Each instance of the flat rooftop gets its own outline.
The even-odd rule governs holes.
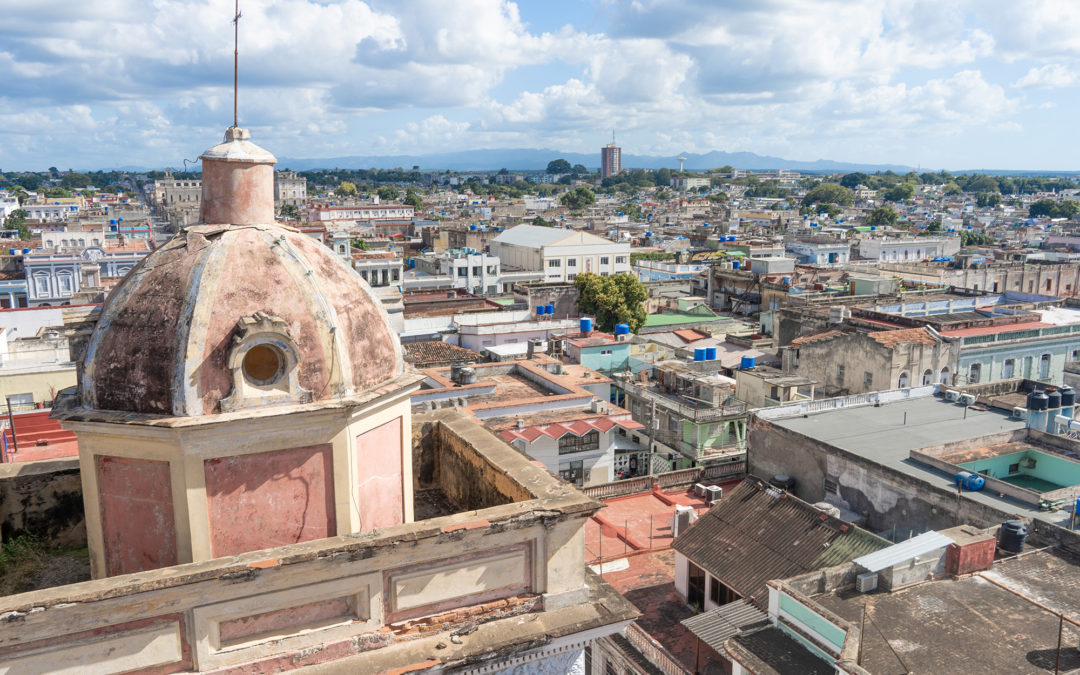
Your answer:
[[[954,476],[910,459],[910,451],[929,447],[968,441],[995,434],[1023,429],[1026,424],[995,409],[981,410],[956,404],[935,396],[925,396],[881,404],[843,407],[803,416],[769,419],[771,423],[917,478],[933,486],[954,490]],[[963,498],[977,501],[999,510],[1060,525],[1067,525],[1070,514],[1063,511],[1045,511],[1011,498],[997,496],[986,491],[972,492],[964,491]]]
[[[1041,551],[998,562],[988,571],[968,577],[933,581],[890,592],[859,593],[849,588],[814,597],[814,601],[858,626],[862,620],[864,606],[866,619],[862,645],[862,667],[874,673],[929,673],[956,672],[959,663],[966,669],[999,672],[1055,672],[1059,626],[1059,611],[1064,611],[1067,618],[1079,619],[1080,579],[1075,559],[1050,551]],[[1080,629],[1066,621],[1063,629],[1060,668],[1063,673],[1080,667],[1080,652],[1076,649]]]

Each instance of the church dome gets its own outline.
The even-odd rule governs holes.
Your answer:
[[[234,131],[232,142],[245,144],[232,150],[218,146],[204,155],[203,222],[215,223],[189,226],[143,260],[109,295],[88,344],[79,384],[79,404],[85,409],[179,416],[196,416],[275,404],[326,401],[360,395],[404,372],[400,346],[381,303],[360,276],[328,248],[290,227],[272,222],[250,222],[272,217],[272,157]]]

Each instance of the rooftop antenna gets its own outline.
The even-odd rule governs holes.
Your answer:
[[[239,0],[235,1],[235,13],[232,21],[234,24],[234,119],[233,128],[238,127],[238,114],[237,109],[238,87],[238,29],[239,21],[242,16],[239,9]]]

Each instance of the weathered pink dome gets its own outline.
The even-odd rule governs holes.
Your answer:
[[[191,226],[145,258],[109,296],[89,343],[80,383],[81,404],[84,408],[184,416],[220,413],[222,401],[234,391],[234,369],[229,367],[228,358],[242,331],[241,320],[259,315],[280,319],[296,350],[297,385],[310,394],[306,400],[319,401],[358,394],[403,372],[400,347],[383,309],[363,280],[329,249],[292,228],[271,224],[239,226],[205,225]]]
[[[292,228],[272,222],[273,216],[273,156],[250,142],[246,130],[230,128],[224,142],[203,154],[203,220],[214,224],[190,226],[148,256],[109,294],[87,348],[79,382],[79,404],[86,409],[182,416],[204,415],[250,407],[342,399],[360,394],[403,373],[401,348],[380,302],[360,276],[328,248]]]

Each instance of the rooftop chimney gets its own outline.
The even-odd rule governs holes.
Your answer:
[[[273,168],[276,158],[267,151],[250,142],[249,130],[237,127],[231,127],[226,130],[224,142],[206,151],[201,155],[202,165],[202,194],[200,222],[210,224],[232,224],[236,225],[269,224],[275,222]]]

